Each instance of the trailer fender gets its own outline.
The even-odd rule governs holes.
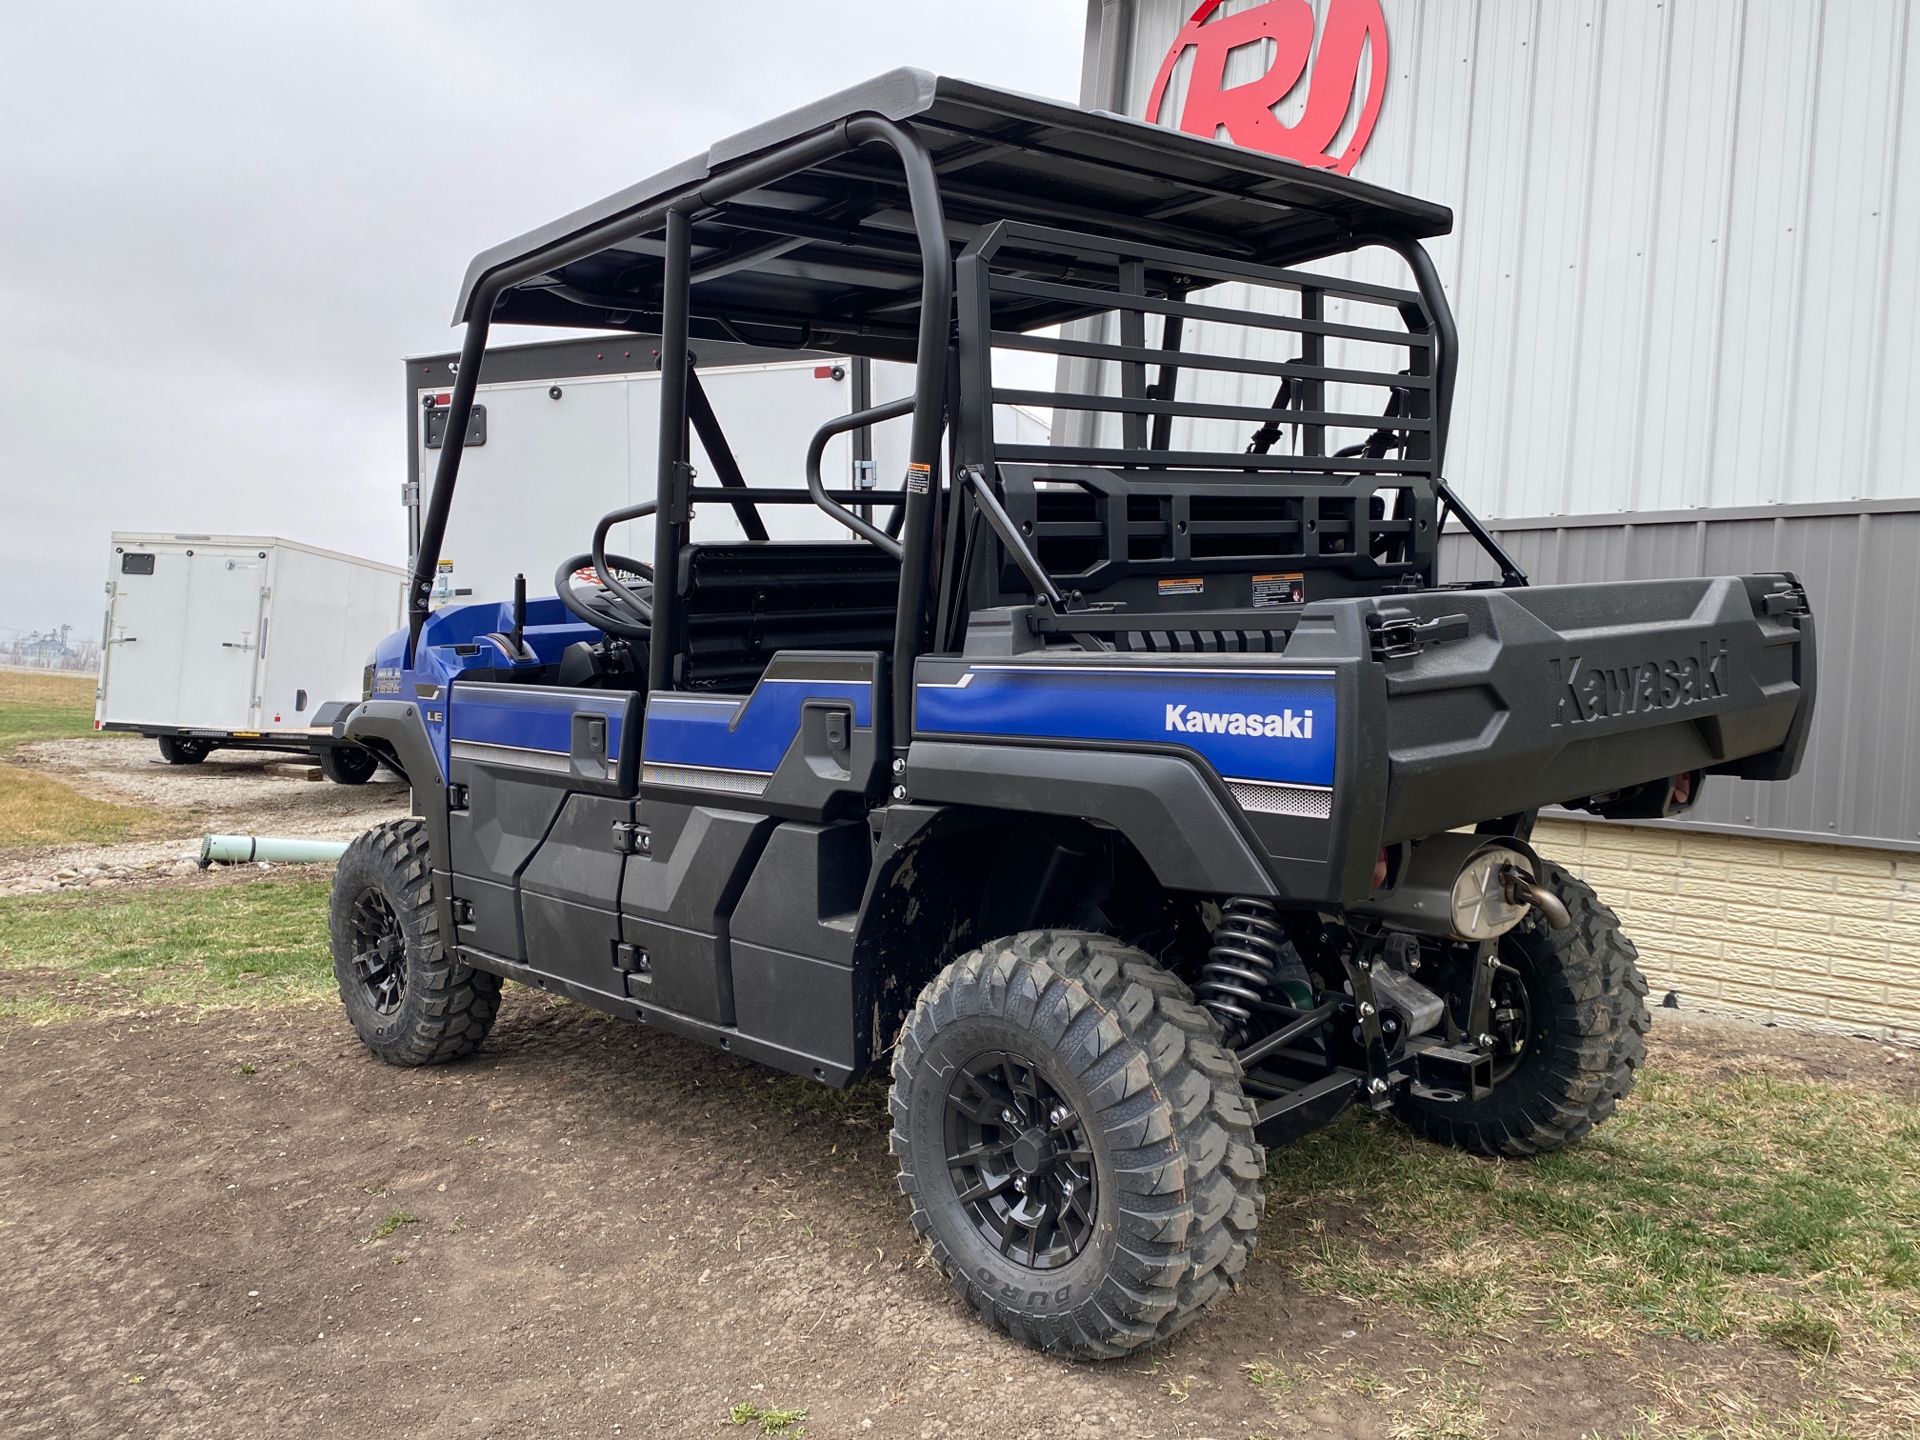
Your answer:
[[[906,782],[912,800],[1012,812],[1089,819],[1112,827],[1132,844],[1163,885],[1172,890],[1278,898],[1277,883],[1243,824],[1194,763],[1180,756],[1140,752],[916,740],[909,749]]]

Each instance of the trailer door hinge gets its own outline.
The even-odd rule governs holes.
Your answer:
[[[1367,623],[1371,631],[1372,655],[1377,660],[1415,655],[1430,645],[1465,639],[1471,635],[1471,623],[1467,615],[1448,615],[1421,622],[1410,615],[1376,612],[1368,613]]]
[[[630,855],[651,855],[651,830],[635,821],[619,821],[612,824],[613,845],[617,852]]]
[[[407,482],[402,485],[402,504],[406,507],[416,507],[420,501],[420,486],[418,482]]]
[[[447,787],[447,803],[449,811],[466,811],[469,807],[470,792],[468,786],[464,784],[452,784]]]

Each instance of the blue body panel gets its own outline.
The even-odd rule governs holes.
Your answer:
[[[916,683],[916,735],[1104,741],[1182,746],[1194,752],[1224,778],[1320,787],[1334,784],[1337,713],[1333,671],[1278,668],[1038,664],[971,664],[957,681]]]
[[[449,607],[431,614],[424,625],[412,669],[406,668],[407,631],[400,630],[382,640],[374,652],[373,698],[409,701],[419,706],[444,781],[449,771],[449,713],[461,708],[451,703],[455,683],[464,672],[510,668],[507,655],[483,636],[511,631],[511,605],[502,601]],[[597,630],[572,616],[555,596],[528,600],[524,642],[541,663],[553,664],[571,643],[601,638]],[[545,711],[527,716],[519,726],[493,732],[504,737],[484,742],[548,748],[554,721]],[[552,748],[566,754],[570,743],[564,736]],[[474,708],[496,713],[507,707],[487,705]],[[472,723],[483,726],[494,723],[476,716]],[[542,735],[542,741],[506,736]],[[609,743],[617,747],[617,735],[609,735]],[[462,732],[461,739],[482,739]]]
[[[870,682],[767,677],[747,697],[713,696],[662,693],[649,696],[643,739],[643,764],[772,774],[800,732],[804,705],[810,701],[846,702],[852,708],[854,726],[864,729],[872,725],[872,686]]]
[[[617,756],[620,751],[627,695],[614,692],[583,694],[577,691],[556,691],[522,686],[509,695],[483,689],[475,691],[463,687],[455,691],[447,729],[449,739],[496,746],[535,750],[563,756],[572,752],[572,716],[583,711],[608,716],[607,754]]]

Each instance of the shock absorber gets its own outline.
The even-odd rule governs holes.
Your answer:
[[[1284,964],[1289,970],[1300,965],[1280,926],[1275,907],[1268,901],[1252,897],[1232,897],[1222,904],[1220,921],[1212,935],[1206,963],[1194,988],[1197,1000],[1217,1018],[1229,1044],[1237,1045],[1247,1030],[1254,1006],[1267,998]]]

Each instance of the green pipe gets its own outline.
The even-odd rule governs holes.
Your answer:
[[[203,839],[199,860],[200,868],[204,869],[215,863],[248,863],[257,861],[281,863],[327,863],[337,861],[347,848],[348,842],[243,836],[208,835]]]

